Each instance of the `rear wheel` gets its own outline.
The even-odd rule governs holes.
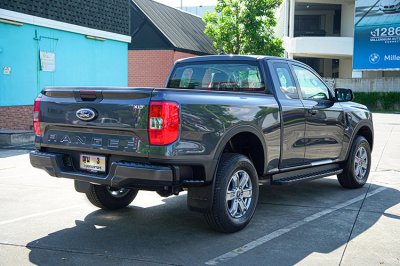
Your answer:
[[[371,164],[371,153],[370,146],[368,142],[365,138],[361,136],[357,136],[353,142],[352,148],[349,155],[348,159],[345,163],[343,167],[343,173],[338,175],[338,180],[341,185],[346,188],[359,188],[363,186],[367,181],[369,175]]]
[[[219,164],[216,176],[214,194],[212,208],[204,214],[208,224],[214,229],[221,232],[229,233],[238,231],[244,228],[250,221],[254,214],[258,199],[258,177],[255,168],[250,160],[246,156],[239,154],[223,154]]]
[[[110,210],[114,210],[123,208],[129,205],[133,201],[137,194],[139,190],[124,188],[114,188],[107,186],[95,185],[91,184],[89,189],[86,193],[88,200],[95,206],[103,209]]]

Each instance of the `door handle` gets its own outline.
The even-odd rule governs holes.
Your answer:
[[[312,115],[316,115],[317,114],[317,110],[313,109],[315,108],[310,108],[309,110],[308,108],[308,113]]]

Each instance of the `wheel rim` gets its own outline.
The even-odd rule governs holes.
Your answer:
[[[130,191],[130,189],[124,188],[115,188],[107,187],[107,191],[108,191],[110,195],[116,198],[121,198],[127,195]]]
[[[358,148],[356,154],[355,152],[354,165],[354,173],[357,179],[359,180],[363,180],[366,175],[368,167],[368,156],[365,147],[362,146]]]
[[[229,181],[226,193],[227,212],[234,218],[241,218],[246,214],[249,209],[250,205],[252,201],[252,183],[249,175],[246,171],[242,170],[237,170],[231,177]]]

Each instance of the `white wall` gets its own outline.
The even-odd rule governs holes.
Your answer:
[[[348,4],[344,3],[346,4],[342,4],[341,13],[341,36],[346,37],[353,37],[354,35],[354,21],[355,5],[354,3]]]
[[[353,38],[349,37],[298,37],[294,38],[284,38],[284,47],[287,52],[296,56],[310,57],[321,58],[334,58],[351,57],[353,53]]]
[[[384,71],[383,74],[384,77],[400,77],[400,71]],[[400,90],[400,85],[399,88]]]
[[[352,78],[352,59],[339,59],[339,78]]]
[[[400,77],[400,71],[363,71],[362,73],[362,77],[365,78],[373,78],[390,77]]]
[[[346,88],[351,89],[356,92],[400,92],[400,77],[387,77],[383,78],[361,78],[335,79],[335,88]]]
[[[287,15],[287,1],[285,0],[281,5],[276,11],[275,14],[275,18],[277,22],[277,24],[274,29],[274,35],[279,38],[283,38],[283,37],[288,35],[287,30],[288,30],[286,22],[288,18]]]

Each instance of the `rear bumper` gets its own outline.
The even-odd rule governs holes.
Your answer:
[[[37,151],[30,152],[30,161],[33,167],[45,170],[50,176],[67,178],[96,184],[112,186],[113,187],[155,187],[170,186],[175,184],[175,177],[176,175],[173,167],[149,164],[126,162],[112,162],[107,175],[102,175],[78,170],[71,166],[66,165],[63,154],[41,152]]]

